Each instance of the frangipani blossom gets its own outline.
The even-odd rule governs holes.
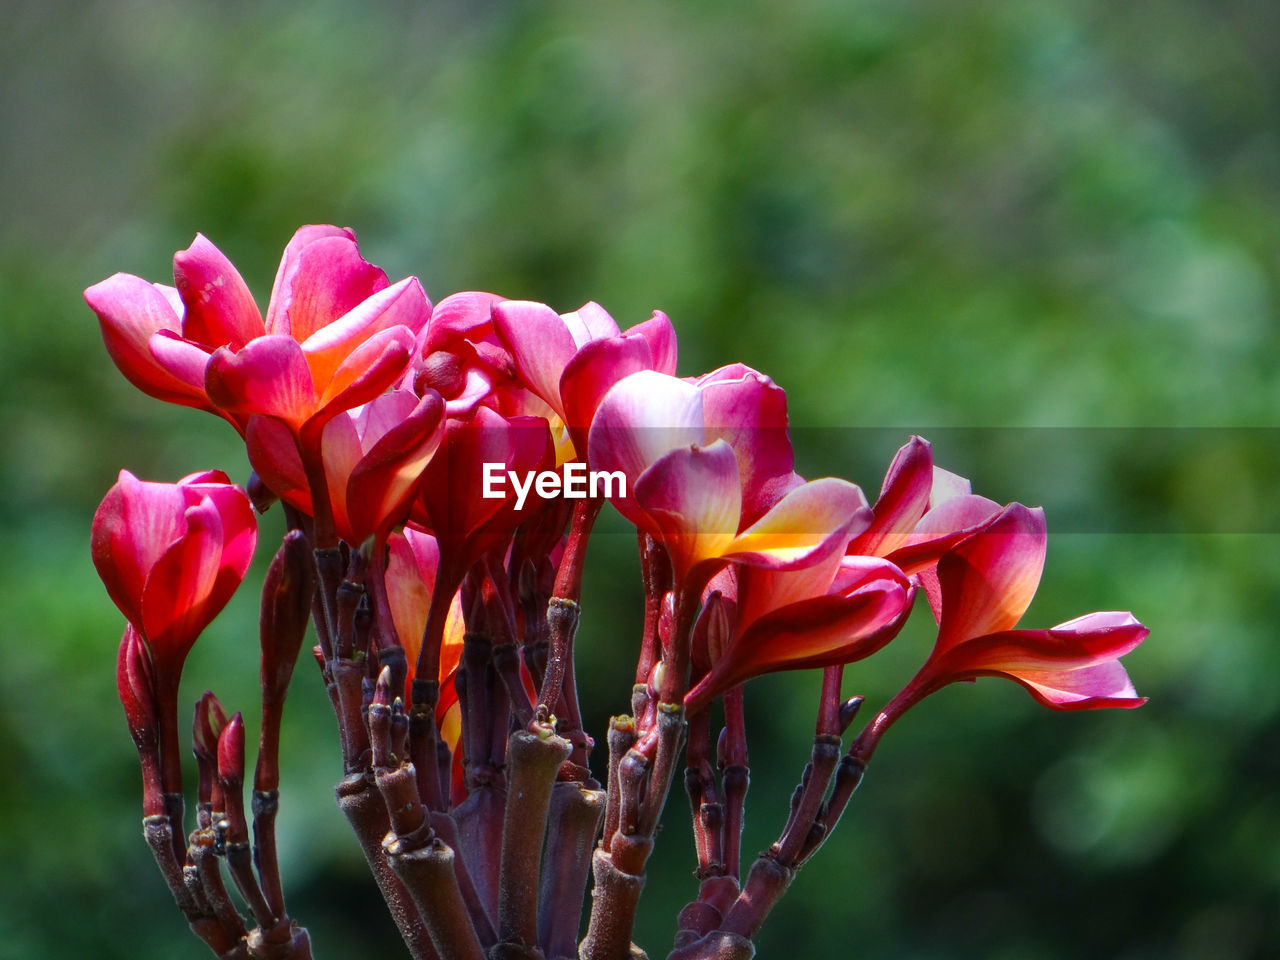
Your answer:
[[[145,482],[122,470],[117,481],[95,513],[92,531],[92,559],[112,599],[147,644],[158,680],[176,685],[185,657],[201,632],[225,605],[247,572],[256,542],[256,523],[247,495],[218,470],[190,475],[175,484]]]
[[[340,538],[357,547],[371,535],[383,539],[391,527],[406,520],[423,472],[444,436],[444,401],[432,390],[421,398],[399,389],[380,396],[358,408],[338,414],[324,426],[319,448],[335,530]],[[307,515],[313,515],[313,502],[307,474],[287,426],[272,417],[254,416],[249,421],[246,438],[250,463],[263,481],[281,498]]]
[[[677,355],[675,332],[667,316],[659,310],[648,320],[621,332],[612,317],[599,305],[591,301],[572,313],[560,315],[544,304],[530,301],[506,301],[493,305],[493,326],[508,348],[525,385],[549,406],[569,430],[578,459],[586,457],[589,426],[602,398],[612,386],[627,375],[644,369],[671,375],[675,374]]]
[[[1047,629],[1014,629],[1033,598],[1044,565],[1047,537],[1043,511],[1014,503],[948,553],[938,563],[940,622],[936,645],[918,674],[864,732],[859,756],[868,757],[883,730],[914,703],[949,683],[984,676],[1003,676],[1022,685],[1043,705],[1060,710],[1139,706],[1146,701],[1137,695],[1118,659],[1138,646],[1149,631],[1128,612],[1107,612],[1088,614]]]
[[[430,321],[418,334],[413,360],[402,385],[420,393],[433,388],[446,400],[448,417],[457,418],[469,416],[478,404],[484,402],[501,409],[500,395],[518,386],[514,362],[493,331],[492,308],[503,299],[497,295],[476,290],[451,294],[435,306]]]
[[[431,604],[432,586],[435,582],[440,558],[438,543],[432,535],[409,525],[402,532],[392,534],[388,539],[389,557],[385,578],[388,600],[400,644],[405,650],[410,669],[407,681],[412,680]],[[449,606],[439,665],[438,679],[443,684],[451,680],[460,662],[465,628],[460,596],[454,593]],[[438,711],[441,715],[448,707],[443,696]]]
[[[207,238],[198,234],[190,247],[174,255],[174,275],[176,287],[154,284],[134,275],[119,273],[85,290],[85,300],[98,316],[107,351],[126,378],[143,392],[159,399],[222,414],[205,393],[205,365],[211,352],[222,345],[238,350],[251,340],[267,333],[257,306],[237,269]]]
[[[737,565],[714,579],[711,586],[720,589],[735,607],[730,641],[712,662],[710,670],[685,698],[686,710],[694,713],[729,688],[761,674],[783,670],[825,667],[860,660],[878,651],[897,634],[911,611],[916,586],[893,564],[879,558],[842,556],[836,553],[834,571],[828,561],[795,571]]]
[[[806,483],[794,474],[785,428],[785,396],[767,377],[745,368],[734,368],[728,377],[712,375],[692,383],[647,370],[632,374],[613,387],[601,402],[590,432],[590,459],[594,469],[622,472],[627,478],[627,496],[615,496],[612,501],[630,521],[660,541],[669,553],[678,584],[695,593],[725,560],[776,568],[804,567],[829,554],[832,543],[840,548],[871,519],[864,496],[854,484],[832,477]]]

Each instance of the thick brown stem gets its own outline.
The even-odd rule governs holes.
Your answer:
[[[570,957],[575,955],[582,908],[589,872],[590,856],[604,811],[605,794],[602,790],[585,788],[581,783],[565,781],[555,783],[552,789],[546,846],[547,856],[540,893],[538,920],[540,944],[549,958]]]
[[[526,946],[536,945],[538,941],[537,904],[541,854],[551,793],[557,770],[570,754],[572,745],[546,726],[539,725],[529,730],[517,730],[510,735],[507,752],[508,784],[499,879],[498,924],[500,940]]]
[[[340,781],[335,791],[338,804],[356,835],[389,910],[414,960],[439,960],[426,927],[408,891],[388,863],[381,843],[390,828],[385,804],[365,775],[353,774]]]
[[[443,960],[484,960],[485,954],[475,930],[472,926],[454,872],[454,851],[438,837],[434,837],[426,844],[416,849],[407,849],[400,839],[389,836],[384,846],[387,861],[410,893],[425,922],[437,954]]]
[[[587,935],[579,946],[579,960],[632,960],[645,955],[632,943],[631,938],[637,906],[644,883],[644,876],[626,873],[616,867],[608,853],[598,848],[593,857],[594,887],[592,893],[592,907]]]

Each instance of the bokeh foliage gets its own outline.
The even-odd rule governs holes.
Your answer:
[[[79,291],[117,269],[164,280],[170,254],[201,230],[229,254],[264,298],[282,245],[301,222],[351,224],[369,257],[395,276],[416,272],[434,297],[473,287],[571,308],[595,298],[627,325],[663,307],[678,326],[684,375],[738,359],[764,369],[788,389],[801,469],[849,475],[873,495],[892,451],[912,430],[934,436],[936,456],[994,498],[1046,504],[1052,536],[1045,580],[1027,621],[1044,626],[1092,609],[1134,609],[1153,636],[1127,663],[1149,706],[1128,714],[1052,715],[996,680],[947,690],[912,714],[888,737],[843,824],[764,928],[761,955],[1008,960],[1253,958],[1280,954],[1274,914],[1280,887],[1280,551],[1276,551],[1280,317],[1280,9],[1272,3],[866,0],[665,4],[385,2],[379,4],[24,0],[6,5],[0,40],[0,419],[9,434],[0,466],[0,604],[6,667],[0,671],[0,730],[9,764],[0,790],[0,957],[199,957],[138,842],[135,760],[113,695],[112,660],[121,624],[88,563],[88,518],[119,467],[158,480],[217,465],[243,478],[244,458],[225,424],[142,398],[111,368]],[[339,773],[332,721],[312,672],[303,664],[288,717],[282,826],[290,903],[326,957],[394,955],[394,935],[328,790]],[[624,708],[639,599],[631,538],[615,515],[593,549],[582,649],[593,729]],[[747,855],[776,835],[807,751],[816,676],[761,679],[748,689],[753,768]],[[254,599],[246,590],[199,644],[187,672],[188,702],[206,686],[252,716],[255,678]],[[674,796],[642,906],[641,942],[659,957],[694,886],[683,799]],[[930,640],[919,622],[877,660],[850,672],[845,686],[879,704],[915,669]]]

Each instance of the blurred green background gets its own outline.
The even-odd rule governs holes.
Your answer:
[[[201,230],[233,259],[264,303],[281,247],[299,223],[352,225],[367,256],[395,277],[417,273],[434,298],[473,287],[568,308],[595,298],[627,325],[663,307],[678,326],[684,375],[738,359],[764,369],[788,390],[801,470],[850,476],[874,496],[891,453],[913,430],[934,438],[936,456],[994,498],[1046,504],[1052,536],[1043,586],[1025,622],[1045,626],[1093,609],[1132,609],[1153,632],[1126,664],[1149,705],[1139,711],[1054,715],[999,680],[949,688],[909,716],[887,739],[842,825],[772,916],[758,942],[763,957],[1195,960],[1280,956],[1280,664],[1276,487],[1280,398],[1280,7],[1271,2],[792,0],[788,3],[337,3],[9,0],[0,21],[0,421],[7,430],[0,496],[0,730],[8,771],[0,781],[0,957],[201,957],[139,842],[136,762],[114,694],[113,659],[121,622],[88,563],[88,520],[120,467],[159,480],[218,465],[242,479],[248,468],[226,424],[140,396],[112,368],[80,290],[118,269],[165,281],[171,255]],[[330,793],[340,762],[322,690],[304,662],[287,721],[282,836],[289,903],[325,957],[397,956],[397,941]],[[633,542],[614,514],[593,549],[582,654],[593,730],[625,706],[639,613]],[[748,688],[753,769],[746,856],[774,838],[808,750],[817,677],[788,674]],[[185,700],[211,685],[228,705],[255,715],[255,599],[245,590],[199,644],[186,673]],[[675,912],[695,891],[685,803],[673,795],[644,899],[638,940],[659,958],[669,946]],[[885,654],[849,673],[846,688],[880,704],[912,673],[931,641],[919,620]],[[263,543],[278,537],[280,517],[267,516]]]

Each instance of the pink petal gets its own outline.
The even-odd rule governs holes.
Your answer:
[[[234,353],[223,346],[213,353],[207,365],[205,386],[211,400],[226,412],[246,417],[255,414],[274,416],[297,428],[314,412],[316,406],[315,389],[302,349],[291,336],[269,335],[250,342],[243,350]]]
[[[583,346],[566,365],[559,380],[558,395],[562,403],[561,417],[574,435],[574,442],[580,457],[587,453],[589,428],[604,396],[614,385],[627,376],[638,371],[652,369],[652,361],[648,345],[640,336],[629,335],[597,340]]]
[[[352,230],[329,225],[309,225],[298,228],[286,246],[274,281],[265,324],[268,333],[290,333],[283,314],[290,300],[289,286],[297,271],[299,254],[308,245],[322,238],[344,238],[354,243],[357,237]]]
[[[561,375],[579,347],[567,321],[548,306],[537,302],[508,300],[494,305],[492,311],[494,327],[499,336],[510,350],[520,376],[532,392],[541,398],[563,419],[564,413],[559,390]],[[585,334],[585,325],[578,324],[581,333]]]
[[[677,367],[677,343],[675,331],[667,315],[661,311],[655,311],[650,319],[628,329],[624,335],[639,335],[646,341],[650,349],[651,361],[651,369],[674,377]]]
[[[904,544],[927,509],[933,480],[932,450],[929,442],[914,435],[896,454],[889,467],[874,509],[874,518],[871,526],[849,544],[849,553],[885,556]]]
[[[415,408],[401,422],[385,432],[351,472],[344,497],[353,532],[353,542],[358,542],[390,525],[403,520],[424,470],[443,438],[444,401],[433,393],[421,399]]]
[[[741,510],[741,497],[736,460],[728,444],[719,440],[705,447],[691,445],[673,450],[660,458],[636,480],[631,498],[645,520],[641,526],[660,540],[669,552],[678,582],[699,562],[721,556],[733,542]],[[614,500],[625,516],[623,501]]]
[[[628,477],[629,490],[648,467],[672,449],[705,442],[703,423],[702,394],[694,385],[653,371],[640,371],[624,378],[609,390],[598,407],[589,432],[589,460],[595,470],[620,470]]]
[[[129,381],[145,393],[158,399],[190,406],[210,408],[201,383],[198,387],[166,370],[151,353],[148,344],[154,334],[163,330],[178,335],[182,321],[161,290],[139,277],[119,273],[85,290],[85,300],[98,316],[105,346],[114,363]]]
[[[95,565],[112,599],[130,622],[138,626],[142,625],[142,598],[147,576],[164,552],[183,535],[185,502],[183,493],[177,485],[143,482],[127,471],[121,471],[118,480],[105,497],[95,514],[92,525],[91,550]]]
[[[938,566],[942,613],[936,650],[941,651],[971,638],[1012,629],[1028,607],[1038,585],[1044,562],[1047,537],[1043,511],[1014,503],[1010,505],[986,527],[966,539],[940,560]]]
[[[327,493],[332,510],[335,528],[341,538],[354,545],[358,545],[362,539],[353,536],[349,520],[346,493],[349,478],[362,457],[361,443],[354,417],[350,411],[342,411],[324,424],[319,451],[322,459]]]
[[[344,232],[315,236],[291,250],[287,248],[269,306],[266,328],[271,334],[286,334],[301,342],[347,313],[389,283],[384,272],[361,258],[354,237]],[[323,231],[337,228],[319,228]]]
[[[460,339],[475,342],[483,339],[493,331],[492,309],[504,299],[496,294],[476,291],[467,291],[450,295],[437,304],[426,329],[422,347],[425,356],[439,349],[447,349],[455,341]]]
[[[725,555],[739,562],[776,569],[794,569],[813,563],[835,551],[842,553],[853,532],[864,528],[870,522],[871,512],[861,491],[856,485],[837,478],[824,478],[806,483],[789,492],[766,514],[741,534],[726,548]]]
[[[592,341],[617,336],[620,332],[615,320],[598,303],[588,302],[576,311],[563,315],[562,321],[572,337],[576,347],[580,347]]]
[[[1089,614],[1049,629],[1005,631],[977,638],[955,646],[937,659],[937,670],[961,676],[980,671],[997,671],[1009,673],[1058,669],[1081,669],[1119,658],[1135,649],[1150,632],[1128,612],[1103,612]]]
[[[155,362],[174,377],[189,385],[193,394],[198,391],[206,407],[212,408],[204,389],[206,370],[210,354],[208,350],[169,331],[159,331],[153,335],[148,343],[148,348]]]
[[[238,350],[253,339],[265,335],[266,331],[258,307],[241,276],[225,255],[202,235],[198,234],[191,246],[173,257],[175,283],[185,306],[182,328],[184,338],[212,349],[224,345]]]
[[[971,484],[968,479],[936,466],[933,469],[933,482],[928,506],[932,509],[953,498],[968,496],[972,493]]]
[[[743,487],[743,524],[753,523],[796,484],[793,455],[787,428],[786,393],[768,377],[740,364],[735,364],[713,372],[700,380],[704,415],[708,439],[721,438],[729,442],[737,456]]]
[[[1034,672],[1029,670],[1007,676],[1027,689],[1038,702],[1053,709],[1068,710],[1107,708],[1135,708],[1145,703],[1147,698],[1138,696],[1124,668],[1118,661],[1112,660],[1090,667],[1074,670]]]

